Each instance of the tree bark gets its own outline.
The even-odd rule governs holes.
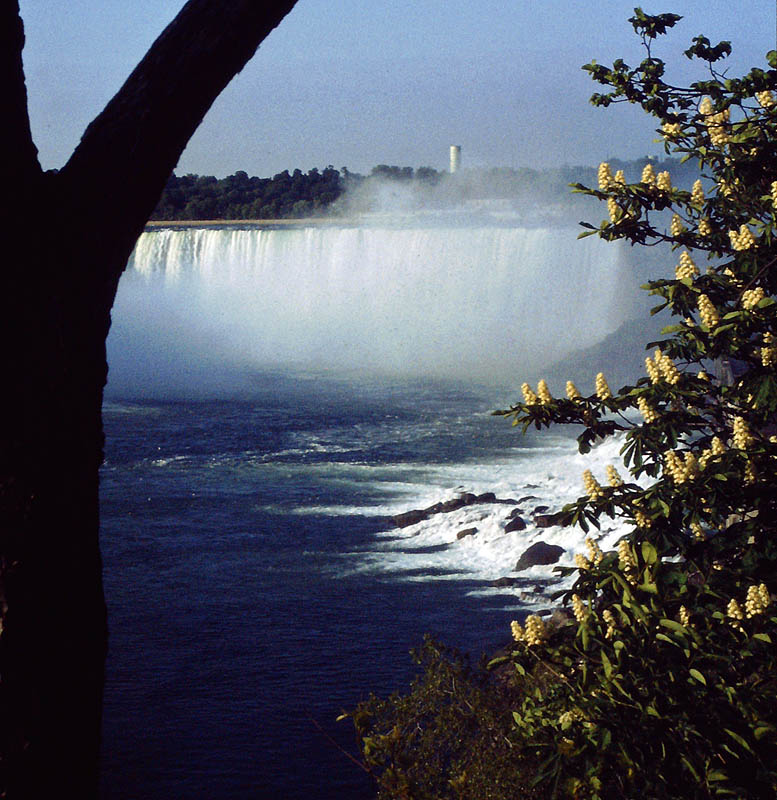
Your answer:
[[[0,373],[5,377],[0,394],[0,797],[94,797],[97,793],[102,693],[107,631],[99,545],[98,470],[103,458],[102,397],[107,375],[105,344],[116,287],[132,249],[186,143],[218,94],[254,53],[258,45],[294,5],[294,0],[278,2],[191,0],[165,30],[108,106],[90,125],[68,164],[58,173],[42,173],[30,132],[21,55],[24,38],[17,0],[0,0],[0,78],[7,112],[0,161],[16,192],[7,192],[0,204],[8,241],[0,267]]]

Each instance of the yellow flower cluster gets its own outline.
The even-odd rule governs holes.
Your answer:
[[[644,397],[639,397],[637,401],[637,406],[644,419],[647,424],[651,424],[657,421],[660,417],[659,413],[652,407]]]
[[[681,136],[683,132],[683,128],[680,123],[664,122],[662,126],[662,132],[665,138],[675,138]]]
[[[759,302],[765,298],[765,292],[763,287],[757,287],[755,288],[744,291],[741,298],[742,306],[745,310],[752,310],[757,306]]]
[[[698,462],[699,469],[703,470],[706,468],[708,461],[712,458],[723,454],[726,450],[726,446],[719,437],[714,436],[710,444],[710,448],[704,450],[699,457]]]
[[[605,634],[605,638],[609,639],[613,637],[617,628],[616,620],[610,609],[605,609],[602,613],[603,619],[608,626],[607,630]]]
[[[610,219],[612,223],[616,223],[622,214],[622,210],[614,198],[610,197],[607,201],[607,206]]]
[[[590,470],[586,469],[583,473],[583,480],[584,488],[590,499],[594,501],[603,496],[603,491],[601,486],[595,478]]]
[[[686,229],[682,219],[679,215],[675,213],[672,218],[670,226],[670,233],[672,237],[679,237]]]
[[[537,395],[540,401],[543,405],[547,405],[552,404],[553,398],[544,379],[541,379],[538,384]]]
[[[684,457],[684,467],[687,479],[690,480],[694,480],[699,476],[700,472],[698,461],[694,453],[690,450],[685,452]]]
[[[617,548],[620,569],[622,569],[628,582],[633,586],[637,586],[636,571],[636,562],[628,542],[624,539],[619,542]]]
[[[711,449],[714,455],[722,455],[726,450],[726,446],[722,440],[716,435],[711,441]]]
[[[609,164],[603,161],[599,166],[598,171],[598,185],[600,190],[605,191],[609,190],[612,186],[614,182],[613,176]]]
[[[728,232],[729,237],[733,250],[742,251],[750,249],[755,246],[756,241],[750,229],[746,224],[742,224],[738,232],[733,230]]]
[[[761,349],[761,357],[762,365],[766,367],[772,367],[777,365],[777,344],[775,344],[774,336],[770,332],[764,333],[764,345]]]
[[[726,109],[720,113],[711,115],[705,120],[709,137],[712,144],[717,147],[721,147],[727,144],[730,140],[730,136],[728,127],[729,115],[729,110]]]
[[[547,632],[543,620],[537,615],[529,615],[525,621],[524,639],[528,646],[539,645],[547,638]]]
[[[598,566],[602,561],[604,556],[603,552],[596,541],[595,541],[590,537],[586,537],[585,542],[588,551],[590,562]]]
[[[641,176],[641,182],[650,186],[655,186],[656,182],[656,177],[654,169],[652,163],[647,163],[643,169]]]
[[[771,183],[770,189],[772,204],[775,209],[777,209],[777,180]]]
[[[747,450],[750,445],[754,443],[754,438],[750,431],[747,422],[740,416],[734,418],[733,423],[733,432],[732,441],[735,448],[742,450]]]
[[[750,586],[748,590],[745,605],[746,616],[750,618],[764,613],[770,604],[770,594],[765,584],[762,583],[757,586]]]
[[[566,382],[566,393],[569,400],[574,401],[581,399],[581,395],[579,391],[573,382],[570,380]]]
[[[702,323],[709,328],[711,328],[717,325],[719,321],[719,316],[717,310],[714,305],[706,294],[700,294],[697,302]]]
[[[773,107],[776,102],[774,97],[769,89],[764,91],[754,93],[757,101],[763,108],[768,109]]]
[[[677,280],[681,280],[685,278],[692,278],[701,274],[698,268],[687,251],[684,251],[680,256],[679,263],[676,268],[675,272]]]
[[[699,220],[698,227],[698,231],[699,235],[703,237],[707,237],[711,235],[712,229],[708,217],[703,217]]]
[[[740,605],[736,599],[732,598],[729,602],[727,606],[727,616],[735,620],[743,620],[745,617],[744,613]]]
[[[691,624],[690,615],[686,607],[682,605],[679,610],[678,615],[680,623],[681,624],[686,627],[690,627]]]
[[[700,472],[700,465],[695,455],[690,451],[686,451],[682,459],[676,451],[669,450],[665,453],[664,460],[664,471],[676,484],[680,485],[686,482],[695,480],[698,476]]]
[[[715,114],[710,97],[704,97],[699,106],[699,112],[704,118],[704,124],[706,125],[712,144],[716,146],[721,146],[725,144],[729,141],[730,137],[727,130],[730,117],[729,108]]]
[[[699,522],[693,521],[690,526],[693,537],[696,541],[704,541],[706,537],[701,526]]]
[[[606,472],[609,484],[613,487],[623,486],[623,481],[618,472],[616,468],[612,465],[606,465]]]
[[[745,484],[751,485],[757,482],[757,473],[755,467],[752,462],[748,462],[745,469],[743,479]]]
[[[660,370],[651,357],[647,356],[645,359],[645,365],[648,376],[652,384],[657,384],[661,379],[661,375]]]
[[[600,372],[596,375],[595,382],[595,388],[597,396],[600,400],[606,400],[612,397],[612,393],[602,372]]]
[[[635,522],[638,527],[642,528],[647,529],[651,527],[651,521],[649,517],[639,508],[635,508],[633,513],[634,513]]]
[[[659,190],[666,191],[671,191],[672,187],[670,173],[667,171],[663,171],[658,174],[656,181],[656,186]]]
[[[590,560],[580,553],[576,553],[574,557],[574,561],[579,570],[585,571],[590,570],[592,566],[592,562]]]
[[[691,201],[694,206],[701,206],[704,202],[705,196],[702,183],[700,179],[697,179],[693,185],[691,195]]]
[[[622,539],[618,544],[617,549],[620,567],[624,569],[633,569],[636,565],[629,543],[626,539]]]
[[[614,184],[621,186],[625,186],[625,178],[623,170],[617,170],[614,177]]]
[[[680,380],[680,373],[677,369],[671,357],[663,353],[660,348],[656,348],[654,355],[654,363],[660,375],[664,380],[671,385],[676,385]]]
[[[582,600],[577,594],[573,594],[572,599],[572,608],[573,614],[578,623],[584,623],[588,615],[588,610]]]
[[[521,386],[521,390],[523,395],[525,405],[533,405],[538,404],[539,400],[537,396],[530,387],[528,383],[524,382]]]

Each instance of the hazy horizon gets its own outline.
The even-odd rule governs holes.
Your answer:
[[[363,173],[380,163],[447,169],[449,144],[462,145],[462,167],[538,167],[593,164],[612,157],[628,159],[660,154],[652,122],[636,107],[593,109],[587,99],[598,88],[579,67],[592,60],[607,64],[620,57],[635,65],[644,52],[626,19],[634,13],[632,1],[605,0],[581,14],[571,0],[552,0],[543,4],[428,0],[421,5],[403,0],[378,8],[344,0],[335,11],[322,0],[301,0],[216,102],[179,161],[177,172],[225,176],[239,170],[267,177],[285,169],[333,166]],[[111,0],[73,0],[66,4],[43,0],[20,0],[27,42],[23,53],[33,133],[44,169],[62,167],[89,122],[101,111],[161,31],[183,5],[183,0],[139,0],[132,4]],[[731,40],[735,51],[728,67],[731,75],[764,63],[764,53],[775,46],[775,5],[765,0],[750,2],[745,23],[742,8],[722,0],[677,0],[658,7],[644,5],[646,13],[674,12],[685,16],[676,28],[654,45],[654,54],[668,61],[668,79],[676,83],[704,77],[701,64],[693,64],[681,54],[695,35]]]

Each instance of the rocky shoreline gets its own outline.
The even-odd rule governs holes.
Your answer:
[[[528,519],[534,528],[549,528],[555,526],[565,527],[571,524],[569,514],[562,511],[552,513],[547,505],[536,505],[529,511],[528,506],[539,498],[533,495],[527,495],[517,499],[511,498],[499,498],[492,492],[480,494],[465,492],[454,498],[436,503],[426,508],[414,509],[393,516],[388,519],[398,528],[406,528],[428,520],[439,514],[448,514],[469,506],[486,505],[504,505],[513,506],[502,525],[502,529],[505,534],[524,531],[529,527]],[[534,566],[546,566],[556,564],[566,552],[563,547],[542,541],[538,541],[528,546],[521,554],[512,572],[522,572]],[[524,581],[520,577],[503,576],[490,583],[495,587],[511,587]],[[456,534],[456,540],[477,536],[479,532],[478,526],[471,526],[459,530]],[[535,587],[535,594],[541,594],[543,588]]]

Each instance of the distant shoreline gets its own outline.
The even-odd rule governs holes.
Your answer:
[[[204,220],[151,220],[146,223],[146,229],[173,228],[229,227],[252,227],[267,228],[335,225],[340,226],[356,225],[357,221],[352,218],[326,217],[311,217],[309,218],[256,219],[226,219]]]

